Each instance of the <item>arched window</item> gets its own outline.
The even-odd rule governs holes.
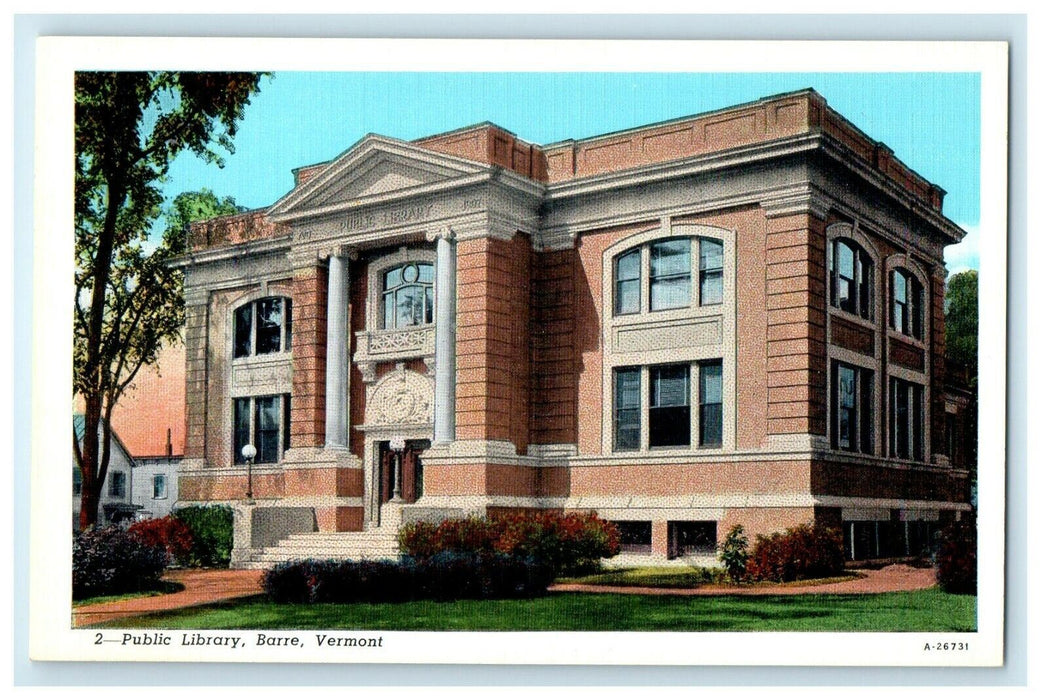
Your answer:
[[[872,294],[873,264],[869,255],[856,242],[843,238],[836,238],[833,243],[830,259],[831,282],[830,287],[830,297],[831,305],[844,311],[868,320],[872,318]]]
[[[382,278],[382,302],[383,314],[382,327],[386,329],[400,328],[433,323],[433,287],[434,269],[431,262],[409,262],[384,271]]]
[[[646,288],[648,293],[648,311],[659,311],[692,306],[693,260],[694,252],[698,251],[699,305],[721,305],[723,298],[723,242],[708,238],[671,238],[657,240],[631,249],[617,256],[614,261],[613,280],[613,315],[642,313],[642,290]],[[642,263],[646,257],[648,264]]]
[[[234,358],[291,351],[291,320],[292,308],[291,299],[284,297],[268,297],[252,301],[236,309],[234,313]]]
[[[896,331],[919,340],[923,339],[923,307],[924,291],[922,286],[911,272],[901,268],[897,268],[892,271],[891,282],[891,328]]]

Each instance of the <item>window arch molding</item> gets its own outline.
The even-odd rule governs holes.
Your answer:
[[[609,246],[603,253],[603,315],[610,325],[635,322],[639,320],[672,320],[700,315],[721,315],[729,302],[734,309],[735,231],[706,224],[677,223],[664,222],[659,225],[636,232]],[[692,240],[689,272],[690,280],[690,299],[688,305],[652,310],[650,300],[650,272],[644,268],[648,265],[648,255],[641,255],[639,280],[639,312],[615,314],[616,261],[634,249],[649,251],[652,244],[679,239]],[[722,276],[720,302],[702,304],[700,285],[702,278],[700,241],[704,239],[720,243],[722,254],[721,272]]]
[[[889,256],[885,261],[886,283],[883,298],[886,310],[886,321],[885,326],[889,335],[906,341],[915,343],[925,347],[929,345],[930,329],[930,281],[924,269],[909,255],[900,253]],[[893,274],[897,269],[910,274],[921,287],[920,312],[921,316],[922,330],[919,337],[900,331],[894,327],[892,318],[894,297],[894,283]]]
[[[831,313],[838,313],[853,321],[874,327],[880,311],[879,303],[882,297],[880,293],[881,261],[876,247],[871,240],[859,227],[857,223],[840,222],[828,226],[826,230],[827,243],[826,256],[826,294],[827,306]],[[864,317],[861,312],[862,301],[857,299],[855,312],[849,311],[834,303],[834,287],[838,284],[837,273],[834,268],[834,255],[840,241],[846,242],[866,255],[872,268],[869,273],[867,282],[868,286],[867,295],[868,312]],[[856,292],[859,293],[859,285],[856,281]]]
[[[366,328],[370,331],[383,330],[383,276],[391,269],[411,263],[426,263],[436,265],[436,253],[432,249],[402,247],[396,251],[370,261],[367,267],[367,277],[368,289],[366,309]],[[433,324],[420,324],[416,327],[427,327]]]

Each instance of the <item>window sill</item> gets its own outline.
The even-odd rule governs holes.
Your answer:
[[[848,321],[872,331],[877,332],[881,331],[875,319],[867,319],[860,316],[831,305],[828,305],[829,312],[831,317],[839,318],[843,320]]]

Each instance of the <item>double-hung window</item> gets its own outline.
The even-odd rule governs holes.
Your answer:
[[[246,397],[234,399],[233,413],[234,439],[234,462],[239,464],[247,462],[242,453],[244,445],[251,444],[256,448],[255,463],[278,463],[283,454],[290,446],[290,394],[268,396]]]
[[[109,497],[118,498],[122,499],[126,497],[126,473],[122,471],[117,471],[109,473]]]
[[[649,443],[651,448],[662,447],[689,447],[691,434],[689,376],[690,368],[687,364],[651,367],[650,374]]]
[[[153,491],[152,498],[158,500],[167,498],[167,479],[165,474],[155,474],[153,477]]]
[[[833,243],[830,259],[831,276],[830,299],[831,305],[844,311],[868,320],[872,318],[872,305],[871,286],[873,266],[870,256],[853,241],[838,237]]]
[[[696,444],[700,446],[719,446],[722,442],[722,367],[720,361],[710,362],[616,368],[613,374],[613,403],[614,423],[613,450],[620,451],[666,448],[689,448]],[[698,406],[694,405],[693,380],[698,382]],[[642,390],[647,394],[646,407],[642,402]],[[698,431],[697,440],[693,440],[694,430]]]
[[[410,262],[385,271],[382,278],[383,329],[402,328],[433,323],[433,292],[434,268],[432,264],[427,262]]]
[[[291,300],[284,297],[267,297],[243,305],[234,311],[234,358],[291,351],[291,332],[292,310]]]
[[[615,435],[614,442],[615,450],[636,450],[640,448],[641,421],[640,389],[641,377],[641,369],[637,367],[616,369],[614,375],[614,431]]]
[[[890,452],[892,457],[911,460],[923,460],[924,444],[924,421],[923,386],[893,377],[889,383]]]
[[[834,362],[831,404],[833,411],[831,422],[831,439],[835,449],[873,454],[873,371],[840,362]]]
[[[894,269],[891,280],[892,300],[891,326],[894,330],[919,340],[923,338],[923,300],[924,296],[923,287],[910,272],[900,269]]]

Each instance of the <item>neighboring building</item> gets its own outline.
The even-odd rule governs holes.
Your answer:
[[[296,187],[272,207],[192,225],[186,268],[186,444],[179,489],[182,502],[244,501],[250,482],[255,504],[238,509],[237,562],[247,565],[310,554],[394,552],[393,533],[404,520],[517,509],[591,510],[621,525],[627,557],[709,559],[730,526],[740,522],[751,536],[810,521],[841,527],[852,558],[919,552],[937,525],[969,509],[966,472],[948,453],[943,348],[943,247],[960,241],[965,232],[942,215],[943,190],[918,175],[830,108],[814,91],[799,91],[724,110],[586,139],[537,147],[490,123],[408,142],[370,134],[333,161],[296,170]],[[253,465],[240,456],[247,443],[258,449]]]
[[[140,508],[136,515],[136,519],[142,520],[154,518],[161,518],[169,515],[178,499],[178,471],[183,459],[181,455],[173,455],[169,433],[168,437],[167,454],[159,456],[137,456],[135,460],[133,500]]]
[[[98,523],[101,525],[117,524],[131,520],[138,509],[132,498],[135,462],[114,430],[112,434],[109,464],[100,498]],[[74,455],[72,462],[73,493],[72,516],[73,529],[78,531],[81,502],[82,476]],[[74,414],[73,423],[77,440],[82,444],[85,431],[85,418],[83,414]],[[99,432],[100,440],[104,438],[101,426]]]

